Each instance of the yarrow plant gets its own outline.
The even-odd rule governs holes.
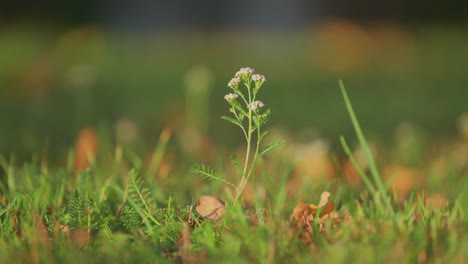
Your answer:
[[[223,178],[214,175],[213,171],[203,165],[197,165],[192,168],[192,171],[201,175],[206,178],[220,180],[226,183],[235,189],[236,193],[233,201],[234,205],[240,197],[249,179],[252,176],[257,160],[270,150],[283,144],[283,140],[276,141],[266,146],[261,150],[260,147],[262,142],[268,134],[268,130],[262,130],[262,128],[268,121],[271,115],[271,110],[265,108],[265,104],[261,101],[257,100],[257,95],[261,87],[266,81],[265,76],[255,73],[254,69],[248,67],[241,68],[229,82],[227,86],[232,89],[231,93],[226,94],[224,98],[230,105],[229,111],[232,116],[222,116],[221,118],[230,122],[240,128],[245,138],[247,147],[246,150],[245,160],[242,166],[235,156],[231,162],[238,168],[241,175],[240,183],[236,185],[229,182]]]

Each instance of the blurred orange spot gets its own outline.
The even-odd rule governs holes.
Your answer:
[[[348,21],[338,20],[333,20],[329,21],[325,21],[313,29],[311,41],[312,57],[314,64],[328,71],[340,73],[354,73],[371,69],[376,66],[393,73],[401,73],[407,70],[409,65],[413,61],[411,55],[414,54],[414,44],[413,37],[406,31],[397,25],[391,24],[385,24],[369,27],[362,26]]]
[[[77,138],[75,145],[75,172],[79,172],[87,168],[91,165],[95,158],[97,153],[98,147],[98,139],[96,130],[90,127],[86,127],[81,130]]]
[[[359,173],[354,165],[350,160],[346,160],[342,166],[343,168],[343,174],[346,180],[352,187],[356,187],[360,186],[362,182],[361,177],[359,174]],[[367,168],[368,167],[364,168],[367,169]]]
[[[322,139],[318,139],[304,144],[296,144],[293,149],[289,150],[287,158],[292,158],[294,162],[294,174],[288,182],[288,189],[290,193],[294,193],[306,182],[322,183],[330,180],[335,173],[335,171],[329,152],[329,146],[327,141]]]
[[[418,170],[403,166],[399,165],[390,165],[384,169],[383,176],[385,180],[390,180],[391,184],[390,183],[391,192],[393,187],[400,198],[403,198],[407,196],[412,189],[419,187],[422,183],[423,177],[422,173]]]
[[[366,67],[368,62],[366,58],[372,47],[372,40],[370,34],[361,27],[359,25],[344,21],[327,21],[319,26],[314,33],[312,41],[312,49],[314,50],[313,59],[317,64],[333,72],[354,72]]]

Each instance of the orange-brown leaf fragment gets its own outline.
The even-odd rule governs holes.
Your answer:
[[[319,217],[322,217],[329,214],[333,211],[334,207],[334,205],[333,201],[328,201],[328,202],[324,207],[323,205],[323,209],[320,214]]]
[[[321,208],[321,212],[319,216],[320,218],[331,213],[332,212],[334,208],[334,204],[333,201],[329,200],[329,197],[332,195],[328,192],[323,192],[321,196],[321,200],[319,204],[319,208]]]
[[[292,214],[290,218],[291,223],[294,218],[294,224],[292,228],[294,232],[299,232],[299,240],[304,244],[309,244],[312,240],[312,232],[313,232],[312,228],[311,223],[313,219],[313,213],[316,208],[312,208],[309,204],[305,203],[299,203],[294,209]]]
[[[221,218],[225,212],[225,202],[218,198],[213,196],[203,196],[198,199],[196,208],[196,212],[202,216],[203,217],[212,220],[217,220]]]
[[[302,224],[306,224],[313,220],[313,213],[315,212],[311,206],[309,204],[300,202],[293,210],[293,212],[290,218],[290,220],[294,219],[296,224],[297,225]]]
[[[299,238],[302,243],[307,244],[311,242],[312,240],[313,229],[312,228],[311,223],[314,219],[316,213],[320,211],[320,220],[324,216],[328,216],[333,210],[334,204],[329,198],[331,194],[328,192],[322,192],[321,199],[319,205],[303,203],[303,202],[299,203],[293,210],[293,212],[290,218],[291,223],[294,219],[294,225],[293,226],[296,231],[299,231]]]

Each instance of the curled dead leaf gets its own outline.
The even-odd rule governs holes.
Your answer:
[[[213,196],[202,196],[197,200],[196,212],[201,215],[201,216],[210,220],[217,220],[221,218],[224,214],[225,212],[225,202],[218,198]]]
[[[295,227],[296,231],[299,231],[299,239],[305,244],[312,242],[312,234],[313,230],[311,224],[317,212],[320,212],[319,218],[325,220],[330,218],[329,215],[333,210],[334,204],[329,198],[331,194],[328,192],[323,192],[318,206],[314,204],[309,204],[301,202],[293,209],[293,212],[290,218],[291,223],[294,219]],[[320,223],[321,227],[324,224]]]
[[[300,203],[295,207],[291,216],[290,220],[294,219],[298,223],[300,222],[304,224],[313,220],[316,213],[320,211],[319,218],[329,214],[333,211],[334,207],[334,203],[328,198],[332,195],[328,192],[322,192],[321,199],[318,206],[314,204]]]
[[[290,218],[290,220],[294,219],[296,224],[297,225],[302,224],[306,224],[313,220],[313,210],[315,209],[316,212],[317,208],[319,207],[313,209],[309,204],[300,202],[293,210],[293,212]]]

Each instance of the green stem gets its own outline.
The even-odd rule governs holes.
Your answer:
[[[232,108],[233,110],[233,112],[237,120],[242,124],[242,122],[237,114],[237,113],[234,107]],[[246,131],[244,127],[242,126],[240,126],[244,134],[246,140],[248,140],[247,132]]]
[[[257,140],[256,147],[252,162],[251,163],[250,168],[247,174],[245,176],[245,171],[244,173],[245,177],[243,177],[240,186],[239,184],[238,192],[234,201],[234,205],[238,199],[243,191],[252,173],[258,158],[259,157],[258,154],[260,148],[260,144],[261,142],[260,137],[261,133],[260,126],[259,126],[255,129],[257,129]]]
[[[248,99],[247,108],[249,108],[248,117],[248,121],[247,140],[247,147],[245,160],[244,165],[241,182],[240,182],[238,190],[235,198],[233,204],[235,204],[240,197],[247,182],[247,174],[246,176],[250,156],[250,152],[252,135],[252,110],[249,106],[252,102],[252,96],[251,94],[250,83],[247,87],[248,95]]]
[[[246,177],[246,182],[249,179],[252,173],[254,167],[258,158],[258,154],[260,146],[261,141],[260,140],[260,126],[258,126],[257,129],[257,141],[256,148],[252,163],[251,164],[249,171]]]

